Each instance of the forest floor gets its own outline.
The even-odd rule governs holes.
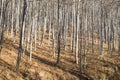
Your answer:
[[[74,54],[71,53],[69,49],[70,45],[68,43],[66,51],[62,50],[61,53],[61,62],[60,66],[55,66],[56,60],[56,56],[54,59],[52,56],[52,46],[48,46],[47,42],[48,42],[46,38],[44,41],[42,47],[39,46],[37,42],[37,45],[36,52],[33,47],[32,61],[29,61],[29,51],[26,50],[25,54],[23,56],[21,61],[20,68],[18,76],[15,75],[17,75],[15,70],[16,62],[17,57],[18,53],[19,40],[18,37],[15,43],[13,43],[13,38],[12,40],[9,36],[7,37],[5,36],[4,38],[3,47],[2,51],[0,55],[0,80],[120,80],[120,55],[117,54],[117,52],[113,54],[105,54],[102,56],[99,55],[97,47],[95,47],[96,49],[95,53],[93,55],[91,52],[87,52],[87,59],[86,70],[82,73],[80,73],[80,70],[79,65],[81,64],[77,65],[75,63],[75,59]]]

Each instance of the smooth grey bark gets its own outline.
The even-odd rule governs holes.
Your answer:
[[[27,7],[27,3],[26,0],[24,0],[24,4],[23,2],[24,6],[23,7],[23,11],[22,15],[23,13],[22,18],[22,22],[20,34],[20,41],[19,45],[18,54],[16,65],[16,72],[18,73],[20,63],[22,55],[23,50],[22,49],[22,40],[23,32],[22,34],[23,30],[23,25],[25,18],[24,20],[25,16]]]
[[[79,20],[79,13],[77,16],[77,20],[76,33],[76,63],[77,65],[79,61],[78,58],[78,44],[79,46],[78,40],[79,36],[78,38],[79,33],[78,35],[79,31],[79,23],[80,25]]]
[[[88,17],[86,12],[86,17],[85,18],[86,22],[85,22],[84,35],[85,38],[84,41],[85,39],[84,44],[84,69],[86,69],[86,61],[87,63],[86,58],[87,60],[86,56],[88,43],[87,39],[88,39],[87,35],[89,35],[88,32]]]
[[[61,40],[60,42],[61,34],[61,29],[59,25],[59,0],[58,1],[58,9],[57,18],[57,22],[58,26],[57,24],[58,28],[58,45],[57,43],[58,47],[58,54],[56,64],[57,65],[61,64],[60,63],[60,53],[61,45],[60,47]]]
[[[5,26],[6,16],[6,12],[9,1],[7,0],[3,1],[2,2],[1,15],[1,18],[0,23],[1,21],[0,26],[1,24],[0,31],[0,52],[1,54],[3,41],[4,36]]]
[[[46,27],[47,15],[44,19],[44,26],[42,35],[41,42],[40,46],[42,46],[43,41],[45,36],[46,31]]]
[[[73,51],[73,37],[74,35],[73,30],[74,26],[74,22],[73,17],[74,19],[74,13],[72,11],[72,24],[71,28],[72,26],[71,31],[71,40],[70,47],[72,53]],[[72,5],[72,10],[74,10],[73,7]]]
[[[92,15],[92,53],[94,54],[94,9],[93,9],[93,11],[91,12],[91,15]],[[94,6],[94,1],[93,1],[93,6]],[[94,8],[94,7],[93,8]]]
[[[100,6],[101,4],[100,9],[100,18],[99,22],[100,28],[100,53],[102,56],[103,52],[103,26],[104,26],[102,17],[103,15],[102,2],[99,3],[101,3]]]

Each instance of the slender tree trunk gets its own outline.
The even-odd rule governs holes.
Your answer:
[[[57,18],[58,22],[57,20],[58,26],[58,53],[56,65],[59,65],[60,63],[60,43],[61,33],[61,29],[59,25],[59,0],[58,1],[58,11],[57,15],[58,17]]]
[[[48,43],[48,47],[50,44],[51,34],[50,36],[51,32],[51,21],[50,19],[49,31]]]
[[[43,32],[41,40],[41,45],[40,45],[41,47],[45,36],[46,28],[46,24],[47,18],[45,16],[44,21],[44,25]]]
[[[7,1],[3,1],[2,3],[2,7],[1,10],[2,8],[1,15],[1,22],[0,26],[1,24],[0,31],[1,29],[0,34],[0,52],[1,54],[3,41],[5,28],[5,23],[6,19],[5,21],[6,17],[6,11],[9,1],[5,0]]]
[[[77,21],[76,25],[77,23],[76,30],[76,64],[78,64],[78,43],[79,45],[78,41],[79,37],[78,39],[79,33],[78,35],[79,31],[79,14],[77,14]]]
[[[22,55],[22,38],[23,32],[22,34],[23,30],[23,27],[24,19],[26,12],[27,4],[26,0],[24,0],[24,4],[23,2],[24,5],[23,10],[22,23],[20,34],[20,40],[19,47],[17,60],[16,67],[16,72],[18,72],[21,59]]]

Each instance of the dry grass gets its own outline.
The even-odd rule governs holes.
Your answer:
[[[75,64],[75,59],[74,54],[71,54],[69,47],[70,44],[67,43],[67,50],[65,51],[62,50],[61,53],[61,63],[59,67],[55,66],[56,58],[57,57],[53,58],[52,55],[52,47],[47,45],[47,39],[45,39],[42,47],[39,46],[37,42],[37,50],[33,52],[32,61],[29,61],[29,51],[26,51],[22,58],[22,60],[20,66],[20,71],[17,77],[16,76],[15,68],[18,51],[17,52],[19,40],[18,37],[16,41],[14,44],[10,37],[7,38],[5,35],[2,52],[0,56],[0,80],[88,80],[120,80],[120,56],[116,54],[112,54],[112,55],[105,54],[104,56],[100,56],[100,55],[96,53],[94,54],[90,53],[91,51],[87,53],[87,67],[84,73],[80,74],[79,67],[80,66]],[[34,51],[34,48],[33,49]]]

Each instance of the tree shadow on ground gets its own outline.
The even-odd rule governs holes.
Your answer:
[[[13,72],[15,72],[15,67],[8,63],[2,59],[0,59],[0,66],[6,67],[7,68]]]
[[[60,66],[56,66],[54,62],[50,61],[47,60],[41,57],[35,56],[37,55],[32,54],[32,58],[33,58],[39,62],[40,62],[53,67],[56,67],[66,72],[68,72],[72,75],[76,76],[77,77],[81,80],[93,80],[91,77],[85,74],[81,74],[81,73],[74,70],[67,70],[66,68],[59,65]],[[28,56],[29,56],[29,52],[27,51],[24,53]],[[69,65],[69,67],[70,67],[70,66]]]
[[[56,67],[66,72],[70,73],[70,74],[75,76],[79,78],[81,80],[92,80],[94,79],[89,76],[85,74],[80,73],[78,69],[78,71],[76,71],[72,69],[68,70],[69,69],[65,69],[71,66],[64,67],[60,65],[58,66],[55,65],[55,62],[49,61],[47,59],[40,57],[39,57],[34,54],[32,54],[32,58],[33,58],[38,61],[38,62],[43,63],[52,67]],[[14,72],[15,72],[15,67],[11,65],[4,61],[5,65],[9,67],[7,68],[11,70]],[[12,41],[8,39],[8,42],[5,42],[5,45],[11,45],[12,47],[18,50],[18,46],[13,44],[13,42],[12,44],[8,43],[10,41],[11,43]],[[24,76],[22,77],[25,77],[27,76],[27,73],[26,75],[23,69],[22,71],[19,72]],[[29,58],[30,53],[26,50],[25,51],[25,56],[26,54]],[[6,46],[6,47],[7,47],[8,46]]]

